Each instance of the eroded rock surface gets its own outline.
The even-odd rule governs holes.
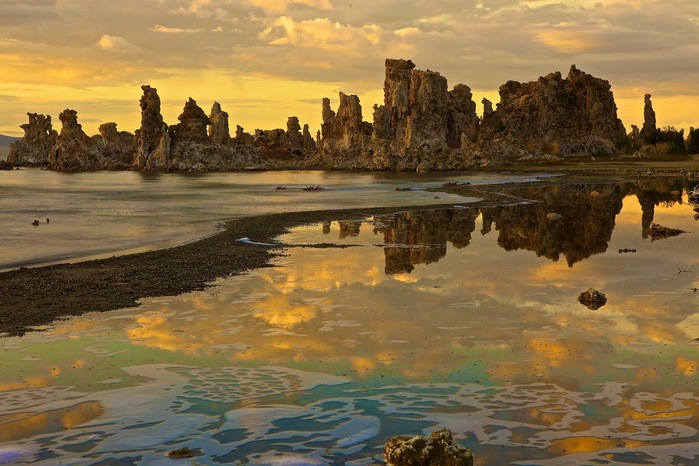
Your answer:
[[[102,164],[101,168],[109,170],[122,170],[129,169],[133,163],[137,148],[137,141],[135,135],[131,133],[117,130],[117,124],[113,122],[101,124],[99,130],[99,137],[96,142],[98,151],[101,154]]]
[[[169,161],[170,147],[170,139],[167,126],[164,122],[161,113],[161,102],[156,89],[147,85],[142,86],[143,95],[140,100],[141,114],[141,126],[136,135],[138,147],[133,166],[138,170],[150,170],[167,169]]]
[[[592,310],[596,310],[605,305],[607,301],[606,296],[602,293],[590,287],[588,290],[580,294],[578,298],[579,302],[587,307]]]
[[[386,464],[390,466],[470,466],[474,464],[473,454],[469,449],[454,443],[452,432],[448,429],[439,429],[432,432],[428,438],[420,435],[414,437],[404,436],[393,437],[388,440],[384,448]]]
[[[24,135],[22,139],[13,143],[11,146],[7,161],[14,166],[24,166],[28,165],[41,166],[47,164],[49,152],[56,142],[58,134],[52,127],[51,116],[34,113],[27,113],[29,122],[20,126],[24,131]]]
[[[177,119],[181,122],[169,128],[172,142],[172,148],[175,149],[178,144],[195,143],[205,143],[209,142],[209,138],[207,128],[211,121],[202,108],[198,106],[195,100],[190,97],[184,106],[182,114]]]
[[[231,140],[229,125],[229,113],[222,111],[221,106],[218,102],[214,102],[210,113],[209,118],[211,125],[209,128],[209,137],[212,143],[225,144]]]
[[[548,152],[554,155],[592,155],[605,152],[610,154],[614,152],[614,142],[626,135],[623,123],[617,118],[617,110],[609,82],[592,76],[579,70],[573,64],[566,79],[558,72],[552,73],[535,81],[524,83],[509,81],[501,87],[499,91],[501,100],[495,112],[501,123],[499,132],[506,141],[524,146],[530,151]],[[493,137],[498,138],[497,131]]]
[[[234,137],[230,134],[228,114],[215,101],[208,117],[192,98],[187,101],[176,125],[166,126],[161,113],[161,102],[156,89],[144,84],[140,101],[141,125],[134,136],[118,132],[114,123],[106,123],[90,144],[80,132],[70,126],[60,143],[61,157],[50,153],[59,136],[52,130],[50,117],[32,114],[23,139],[14,145],[9,159],[12,164],[45,164],[52,155],[52,169],[120,169],[126,166],[138,170],[221,170],[306,168],[411,171],[453,170],[508,162],[577,156],[587,157],[615,153],[617,143],[625,138],[625,129],[619,119],[610,84],[572,67],[566,77],[556,72],[527,83],[510,81],[500,87],[500,100],[495,109],[490,101],[483,99],[483,117],[478,118],[470,86],[458,84],[449,90],[446,78],[433,70],[419,70],[411,60],[387,59],[385,63],[384,102],[373,107],[372,122],[365,121],[359,97],[341,92],[336,112],[328,98],[322,100],[322,125],[315,140],[308,125],[303,125],[295,115],[288,118],[285,129],[256,129],[252,135],[238,125]],[[644,128],[631,135],[632,142],[656,134],[655,115],[647,94]],[[72,143],[76,151],[73,155],[65,152]]]
[[[640,135],[644,143],[654,143],[657,129],[656,122],[656,115],[652,105],[651,94],[645,94],[644,99],[644,122],[641,130],[640,131]]]
[[[97,137],[91,138],[82,130],[82,126],[78,123],[77,112],[71,109],[67,109],[59,114],[59,119],[62,123],[61,131],[49,153],[47,164],[49,169],[60,171],[94,171],[102,168],[103,157],[100,153],[97,144]]]

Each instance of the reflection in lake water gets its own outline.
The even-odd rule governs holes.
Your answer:
[[[474,449],[478,465],[529,464],[697,464],[699,457],[699,337],[697,227],[691,206],[681,192],[630,185],[552,187],[541,201],[509,207],[442,209],[371,218],[361,222],[338,221],[295,229],[282,240],[293,245],[274,267],[217,282],[210,290],[176,297],[144,300],[143,307],[70,319],[37,334],[1,340],[4,368],[0,380],[0,462],[52,464],[179,464],[163,454],[185,445],[205,452],[195,464],[378,464],[384,440],[399,433],[416,434],[447,425],[460,442]],[[577,302],[578,294],[592,286],[608,295],[607,305],[593,312]],[[643,236],[652,221],[689,232],[660,242]],[[313,247],[330,241],[356,248]],[[535,199],[534,192],[522,187],[521,198]]]

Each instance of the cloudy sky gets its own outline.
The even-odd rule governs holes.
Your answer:
[[[363,103],[365,120],[371,120],[371,105],[382,101],[383,64],[386,57],[412,59],[419,68],[440,71],[452,86],[463,82],[473,88],[477,103],[485,96],[497,103],[497,88],[507,80],[530,81],[557,69],[566,74],[571,64],[591,74],[610,80],[625,127],[642,123],[643,95],[651,92],[660,125],[699,126],[699,2],[695,0],[441,0],[414,2],[393,0],[0,0],[0,133],[21,136],[27,112],[51,114],[55,120],[63,108],[75,108],[86,132],[93,135],[101,122],[116,121],[121,130],[133,131],[140,125],[140,85],[148,83],[160,91],[166,123],[174,124],[188,96],[194,98],[207,113],[216,99],[230,115],[232,129],[238,123],[246,129],[285,127],[287,116],[296,115],[314,130],[319,127],[322,97],[330,97],[336,107],[338,90],[358,95]]]

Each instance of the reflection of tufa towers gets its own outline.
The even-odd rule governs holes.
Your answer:
[[[385,226],[378,227],[374,230],[384,234],[385,273],[390,274],[411,272],[416,264],[427,264],[437,262],[446,255],[447,240],[451,242],[456,248],[467,247],[471,239],[471,234],[475,229],[475,221],[478,214],[478,209],[443,210],[408,212],[390,217]]]
[[[611,239],[616,219],[622,208],[624,197],[635,194],[641,206],[643,239],[647,237],[647,231],[653,221],[655,206],[661,203],[682,202],[682,192],[692,189],[688,181],[673,187],[663,180],[654,182],[589,185],[570,185],[543,187],[529,186],[509,189],[508,193],[516,197],[539,200],[534,203],[482,208],[470,208],[409,211],[380,218],[374,225],[374,233],[382,234],[384,241],[385,274],[411,273],[416,265],[435,263],[446,256],[448,242],[458,249],[469,247],[479,214],[482,222],[480,233],[485,236],[494,230],[498,232],[497,245],[508,251],[527,250],[557,262],[562,254],[569,267],[593,255],[605,252]],[[340,229],[340,238],[353,237],[359,234],[362,221],[338,221]],[[330,234],[330,221],[323,224],[323,234]]]
[[[385,272],[390,274],[411,272],[417,264],[427,264],[435,262],[446,256],[447,242],[460,249],[468,246],[476,226],[477,216],[482,215],[482,235],[492,232],[493,224],[498,232],[498,245],[507,250],[529,250],[556,262],[562,254],[570,266],[592,255],[606,251],[625,194],[620,185],[596,186],[581,186],[557,187],[544,190],[544,198],[538,203],[489,208],[449,209],[409,212],[391,216],[385,224],[375,229],[384,234]],[[554,211],[563,217],[558,220],[549,219],[548,214]],[[522,188],[521,196],[526,197],[533,193],[528,190],[541,188]]]

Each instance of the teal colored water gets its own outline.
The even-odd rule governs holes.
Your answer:
[[[477,465],[666,464],[689,465],[699,462],[699,286],[698,222],[685,190],[612,184],[549,189],[541,202],[494,208],[448,208],[367,218],[359,222],[334,221],[295,229],[281,239],[295,245],[273,267],[221,280],[208,290],[179,296],[144,300],[140,308],[88,315],[55,323],[39,333],[0,340],[0,464],[157,464],[352,465],[382,464],[382,445],[391,435],[428,433],[437,427],[449,427],[458,441],[474,450]],[[592,286],[607,295],[607,304],[594,310],[578,303],[578,295]],[[165,453],[184,446],[202,449],[203,455],[190,460],[170,460]],[[655,240],[647,230],[653,222],[687,232],[676,236]],[[351,248],[317,248],[312,245],[331,242]]]

